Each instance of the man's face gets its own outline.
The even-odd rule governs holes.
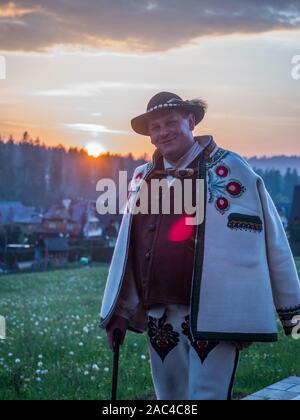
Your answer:
[[[155,146],[165,158],[175,161],[185,154],[192,145],[194,141],[192,131],[195,125],[194,116],[192,113],[185,119],[181,114],[174,110],[164,110],[160,112],[155,113],[148,123],[149,134],[151,139],[151,143]]]

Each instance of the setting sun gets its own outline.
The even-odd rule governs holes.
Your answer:
[[[105,150],[103,146],[101,144],[97,143],[89,143],[84,146],[86,147],[84,147],[87,152],[89,156],[97,157],[101,154],[105,152]]]

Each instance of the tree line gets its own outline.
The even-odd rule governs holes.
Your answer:
[[[266,187],[275,203],[277,207],[285,210],[286,216],[289,216],[290,211],[293,198],[294,190],[295,186],[300,184],[300,176],[296,169],[287,168],[286,172],[283,175],[278,169],[271,169],[265,170],[259,169],[253,168],[263,179],[265,183]]]
[[[99,179],[106,178],[113,178],[117,183],[119,170],[128,171],[128,176],[131,176],[136,166],[144,163],[144,159],[134,159],[130,153],[125,157],[115,154],[105,153],[96,158],[90,157],[85,150],[74,147],[67,149],[61,145],[49,148],[38,139],[32,140],[26,131],[21,140],[17,142],[11,137],[5,142],[0,138],[0,201],[21,201],[24,205],[36,207],[43,210],[53,203],[58,202],[64,198],[96,200],[98,195],[96,191],[96,184]]]
[[[59,201],[64,198],[81,198],[93,200],[97,200],[96,184],[99,179],[106,178],[113,178],[117,183],[119,170],[128,171],[128,178],[130,178],[136,166],[145,162],[145,158],[134,159],[132,155],[122,156],[115,154],[105,153],[96,158],[91,158],[84,149],[74,148],[67,149],[61,145],[54,147],[49,147],[41,143],[39,139],[33,140],[26,131],[21,140],[17,142],[11,136],[7,142],[0,138],[0,201],[21,201],[24,205],[36,207],[41,210],[45,209],[51,204]],[[277,206],[289,211],[293,195],[294,185],[300,185],[300,174],[295,170],[287,169],[284,175],[277,169],[264,170],[253,168],[264,179],[266,186]]]

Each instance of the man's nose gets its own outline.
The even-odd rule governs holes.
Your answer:
[[[160,137],[164,138],[168,136],[169,135],[169,131],[167,127],[161,127],[160,130]]]

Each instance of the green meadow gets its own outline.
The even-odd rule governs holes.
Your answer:
[[[0,399],[75,399],[111,399],[112,353],[108,350],[105,332],[98,327],[99,310],[108,269],[108,265],[101,264],[88,268],[67,269],[49,272],[0,276],[0,314],[6,318],[6,340],[0,340]],[[288,376],[296,375],[300,376],[300,360],[299,341],[285,338],[281,330],[278,343],[270,344],[256,344],[242,353],[234,389],[236,399],[262,388]],[[145,335],[129,332],[120,353],[118,399],[146,398],[154,394],[151,380],[149,360]],[[295,261],[300,273],[300,258]]]

